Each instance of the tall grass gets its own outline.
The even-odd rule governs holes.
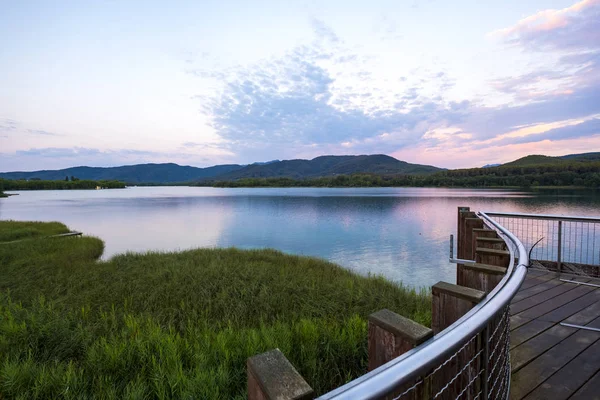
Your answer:
[[[33,237],[27,240],[0,245],[0,398],[127,398],[136,399],[165,398],[245,398],[245,362],[248,357],[278,347],[295,366],[317,393],[322,393],[366,372],[367,354],[367,315],[377,310],[387,308],[427,325],[430,321],[430,298],[427,293],[413,290],[377,277],[361,277],[333,264],[318,259],[288,255],[272,250],[203,249],[173,253],[123,254],[105,262],[96,261],[103,251],[103,241],[91,237],[51,239]],[[0,222],[0,233],[25,227],[16,222]],[[63,225],[52,229],[68,229]]]

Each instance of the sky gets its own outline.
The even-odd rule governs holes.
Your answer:
[[[0,171],[55,169],[81,165],[106,166],[167,162],[204,167],[213,165],[348,154],[386,154],[408,162],[451,168],[463,168],[510,161],[529,154],[562,155],[600,150],[600,0],[566,1],[498,1],[436,0],[352,1],[348,0],[294,1],[150,1],[8,1],[0,0]]]

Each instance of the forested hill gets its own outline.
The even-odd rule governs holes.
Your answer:
[[[263,165],[255,164],[215,177],[219,180],[235,180],[245,178],[272,178],[283,177],[295,179],[300,179],[341,175],[346,175],[358,173],[366,173],[383,175],[388,174],[430,174],[441,170],[440,168],[424,165],[407,163],[386,155],[359,155],[357,156],[321,156],[308,161],[303,159],[278,161]]]
[[[502,165],[500,166],[509,167],[533,166],[548,165],[565,165],[569,163],[592,162],[600,161],[600,152],[594,152],[592,153],[574,154],[556,157],[541,155],[530,155]]]
[[[240,165],[221,165],[205,168],[200,168],[188,166],[182,166],[171,163],[166,164],[145,164],[126,166],[102,168],[103,167],[76,167],[59,170],[47,170],[28,172],[14,172],[0,173],[0,178],[15,180],[20,179],[63,180],[67,177],[73,176],[83,180],[116,180],[125,182],[129,184],[152,183],[169,183],[189,182],[201,179],[210,179],[216,176],[233,171],[244,167]]]
[[[202,168],[172,164],[144,164],[109,168],[89,167],[77,167],[54,171],[14,172],[0,173],[0,178],[15,180],[63,180],[67,177],[75,177],[81,180],[108,181],[120,181],[129,184],[179,184],[196,183],[209,185],[215,182],[237,182],[241,185],[279,185],[284,181],[276,181],[282,178],[301,181],[304,186],[311,180],[324,178],[318,185],[363,185],[465,186],[476,187],[499,186],[600,186],[600,152],[555,157],[532,155],[498,166],[453,170],[445,170],[432,166],[407,163],[386,155],[323,156],[308,160],[299,159],[295,160],[273,161],[248,165],[220,165]],[[343,180],[335,177],[361,175],[361,179]]]
[[[249,177],[279,177],[304,178],[359,173],[392,174],[409,174],[430,173],[441,170],[435,167],[409,163],[384,155],[362,155],[360,156],[323,156],[310,160],[299,160],[273,161],[248,165],[220,165],[204,168],[200,168],[188,166],[180,166],[176,164],[143,164],[137,165],[105,168],[95,167],[77,167],[59,170],[49,170],[29,172],[12,172],[0,173],[0,178],[15,180],[23,179],[60,180],[73,176],[82,180],[117,180],[132,184],[151,183],[166,184],[213,180],[232,180]]]
[[[589,188],[600,188],[600,161],[591,161],[566,159],[549,163],[538,157],[541,164],[532,163],[532,158],[527,158],[526,162],[516,166],[512,163],[494,167],[448,170],[425,175],[387,174],[353,174],[305,179],[275,178],[245,178],[237,180],[219,181],[210,184],[219,187],[292,187],[296,186],[305,187],[309,186],[318,187],[386,187],[395,186],[428,187],[523,187],[550,186],[577,186]]]

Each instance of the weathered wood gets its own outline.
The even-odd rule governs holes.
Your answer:
[[[476,245],[475,247],[474,237],[476,237],[472,229],[483,227],[483,221],[477,217],[472,218],[465,218],[465,252],[464,259],[474,260]]]
[[[588,293],[595,288],[581,286],[555,297],[550,301],[546,301],[541,303],[522,312],[520,314],[528,318],[537,318],[551,311]]]
[[[507,269],[505,268],[492,265],[480,264],[475,264],[471,265],[464,265],[461,273],[460,280],[456,284],[463,286],[482,291],[488,293],[492,291],[503,278]]]
[[[388,362],[423,343],[433,337],[433,330],[386,309],[384,309],[369,315],[368,359],[368,370],[370,371]],[[404,397],[406,399],[414,399],[415,400],[423,398],[428,385],[421,385],[412,392]],[[384,399],[392,399],[413,385],[410,381],[404,386],[398,388],[396,392],[390,394]]]
[[[445,282],[439,282],[432,287],[432,330],[436,335],[455,322],[469,311],[485,297],[485,293],[481,291]],[[473,355],[477,353],[478,342],[476,341],[467,346],[453,359],[448,361],[446,365],[437,371],[431,380],[432,392],[437,393],[455,376],[458,371],[472,359]],[[442,398],[456,398],[463,389],[455,385],[449,387]],[[466,376],[473,377],[478,373],[478,361],[471,365],[466,372]],[[466,398],[472,398],[475,388],[471,387],[466,394]]]
[[[582,386],[569,400],[600,400],[600,370],[595,375]]]
[[[500,250],[485,248],[477,248],[476,251],[475,259],[478,263],[506,267],[508,267],[510,262],[510,253],[505,250]]]
[[[472,214],[469,207],[458,207],[457,232],[457,258],[464,258],[465,229],[465,220],[467,216]]]
[[[537,319],[539,320],[557,323],[582,310],[591,305],[600,304],[600,290],[596,290],[565,304],[558,308],[557,308],[552,311],[541,316]]]
[[[511,303],[511,311],[513,314],[517,314],[523,311],[532,307],[536,306],[545,301],[556,297],[566,292],[573,290],[577,288],[577,286],[571,285],[558,281],[563,284],[559,284],[545,291],[517,302]],[[560,305],[556,306],[559,307]]]
[[[486,228],[475,228],[474,227],[473,232],[477,234],[478,237],[497,238],[498,238],[498,235],[496,231],[492,229]]]
[[[453,323],[465,314],[485,297],[485,293],[481,291],[445,282],[438,282],[432,288],[432,328],[435,335]]]
[[[525,342],[535,336],[548,329],[554,325],[553,323],[544,321],[536,320],[531,320],[526,323],[511,331],[510,342],[510,347],[511,349]]]
[[[522,288],[513,299],[511,303],[515,303],[533,296],[546,291],[555,287],[563,284],[564,283],[558,280],[554,279],[553,280],[547,281],[533,286],[529,286],[526,288]],[[524,282],[525,283],[529,282],[529,279]]]
[[[517,372],[513,376],[511,387],[511,395],[515,398],[521,398],[525,396],[560,369],[572,360],[582,351],[583,351],[596,341],[600,337],[600,333],[582,330],[575,333],[532,361]]]
[[[550,272],[546,273],[546,274],[529,278],[522,284],[520,290],[523,290],[537,285],[542,283],[556,279],[556,273]]]
[[[535,389],[527,398],[540,400],[550,399],[557,400],[567,399],[600,369],[600,340],[596,342],[577,356],[570,362]],[[577,351],[581,346],[581,341],[571,348],[566,350],[572,352]],[[600,397],[600,386],[596,392]],[[600,337],[600,333],[595,336]],[[574,334],[571,338],[575,338]]]
[[[514,373],[533,360],[540,356],[573,333],[573,329],[559,325],[555,325],[524,343],[516,347],[510,351],[511,359],[511,368]]]
[[[495,238],[479,237],[476,232],[472,232],[475,238],[476,247],[496,249],[499,250],[506,250],[506,244],[503,239],[499,238]]]
[[[369,339],[368,344],[369,358],[368,369],[372,370],[403,354],[427,340],[433,337],[433,331],[426,327],[386,309],[384,309],[369,315]]]
[[[247,360],[248,400],[301,400],[313,398],[313,390],[281,352],[278,348],[252,357]]]

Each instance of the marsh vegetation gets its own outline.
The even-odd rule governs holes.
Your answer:
[[[245,398],[246,373],[245,362],[248,357],[278,347],[318,393],[323,393],[366,372],[367,354],[367,315],[382,308],[387,308],[426,325],[430,324],[430,297],[427,292],[414,290],[378,277],[363,277],[320,259],[288,255],[272,250],[203,249],[170,253],[122,254],[104,262],[98,260],[103,250],[103,242],[96,238],[47,238],[51,235],[69,231],[63,224],[0,221],[0,398]]]

